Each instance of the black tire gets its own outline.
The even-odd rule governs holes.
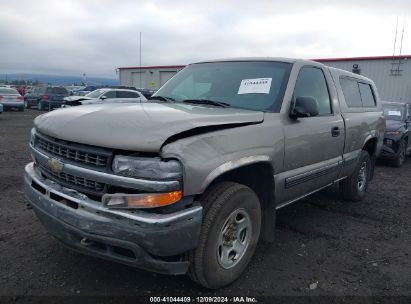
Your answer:
[[[401,139],[399,148],[398,153],[396,159],[393,160],[393,166],[397,168],[400,168],[403,164],[405,160],[406,154],[406,145],[407,145],[404,139]]]
[[[24,101],[25,107],[26,109],[30,109],[31,108],[30,103],[26,100]]]
[[[38,103],[38,105],[37,109],[40,111],[44,111],[44,107],[42,103],[41,102],[40,100]]]
[[[201,200],[204,207],[201,233],[198,247],[192,251],[189,255],[190,262],[189,275],[191,279],[203,286],[210,289],[214,289],[222,287],[231,283],[237,279],[245,269],[254,253],[259,237],[261,226],[261,209],[259,200],[256,194],[250,188],[240,184],[231,182],[222,182],[211,187],[206,191]],[[230,237],[234,234],[238,235],[238,239],[227,241],[232,243],[243,238],[248,244],[237,260],[232,255],[233,250],[227,255],[228,259],[224,259],[233,263],[230,268],[224,267],[222,263],[221,250],[225,245],[221,245],[221,240],[225,240],[226,236]],[[234,213],[235,221],[242,212],[247,214],[247,223],[250,223],[249,228],[239,231],[237,229],[236,223],[233,223],[235,231],[229,230],[232,225],[227,223]],[[240,231],[245,231],[244,236]],[[232,249],[227,249],[227,252]]]
[[[340,191],[344,199],[355,202],[363,200],[365,196],[371,176],[372,164],[370,156],[368,152],[364,150],[362,150],[359,158],[358,163],[352,175],[340,182]],[[362,175],[365,179],[360,187],[360,179]]]
[[[22,107],[18,108],[19,113],[20,112],[23,112],[24,111],[24,107]]]

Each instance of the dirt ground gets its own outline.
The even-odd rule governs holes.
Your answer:
[[[76,295],[107,296],[132,295],[159,296],[187,295],[268,296],[368,296],[372,295],[387,296],[411,296],[411,160],[409,156],[403,167],[398,169],[383,164],[376,167],[375,178],[370,185],[368,197],[362,203],[348,203],[340,200],[335,188],[328,189],[281,210],[277,216],[276,239],[272,244],[260,244],[252,262],[241,278],[231,285],[218,291],[208,291],[191,282],[187,276],[169,276],[150,273],[114,263],[74,253],[66,249],[47,233],[26,203],[23,192],[23,168],[30,160],[28,149],[29,133],[34,117],[41,113],[35,110],[22,112],[4,112],[0,117],[0,296],[51,295],[55,296]]]

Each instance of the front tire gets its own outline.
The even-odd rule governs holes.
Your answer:
[[[396,158],[393,162],[394,167],[399,168],[402,166],[405,160],[406,154],[406,148],[407,144],[403,138],[400,142],[400,144],[397,157]]]
[[[363,149],[360,154],[359,160],[357,165],[352,175],[340,182],[340,191],[344,199],[352,201],[360,201],[364,199],[368,186],[369,181],[371,177],[371,169],[372,164],[370,156],[368,152]]]
[[[237,279],[242,273],[250,261],[258,241],[261,227],[261,209],[259,200],[256,194],[250,188],[240,184],[231,182],[223,182],[210,187],[201,200],[204,207],[203,221],[202,225],[200,238],[198,247],[189,254],[190,262],[189,277],[206,288],[214,289],[222,287],[231,283]]]

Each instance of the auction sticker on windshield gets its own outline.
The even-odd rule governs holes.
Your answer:
[[[255,79],[246,79],[242,80],[238,91],[238,94],[250,94],[254,93],[265,94],[269,94],[272,80],[272,78],[257,78]]]

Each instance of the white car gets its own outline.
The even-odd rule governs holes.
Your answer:
[[[134,90],[123,89],[103,88],[91,92],[84,96],[71,96],[64,98],[65,106],[73,106],[89,104],[110,103],[121,103],[140,102],[144,102],[148,100],[139,92]]]

